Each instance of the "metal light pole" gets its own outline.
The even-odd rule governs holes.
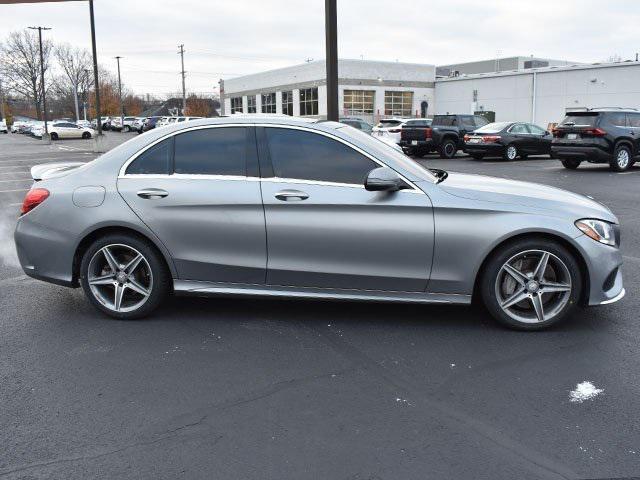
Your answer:
[[[42,30],[51,30],[51,28],[43,27],[40,26],[36,27],[27,27],[33,30],[38,30],[39,38],[40,69],[41,73],[41,86],[42,102],[43,110],[44,130],[44,134],[43,139],[46,143],[50,143],[50,139],[48,131],[47,116],[46,96],[45,89],[44,68],[44,64],[42,42]]]
[[[124,129],[123,119],[124,117],[122,98],[121,81],[120,66],[120,62],[121,56],[116,56],[115,58],[117,61],[118,81],[119,103],[120,114],[121,122],[120,126]]]
[[[335,121],[339,121],[338,98],[338,59],[337,36],[337,9],[336,0],[325,0],[325,21],[326,43],[326,73],[327,95],[327,120]]]
[[[94,82],[95,94],[95,106],[97,122],[98,138],[102,138],[102,125],[100,109],[99,82],[98,74],[97,53],[95,34],[95,28],[94,13],[93,0],[89,0],[91,33],[93,61]],[[95,149],[99,151],[99,147],[97,144],[101,141],[96,138],[96,144]]]
[[[178,53],[181,55],[181,64],[182,86],[182,114],[185,115],[186,113],[186,96],[185,81],[184,58],[184,43],[178,46],[180,49]]]

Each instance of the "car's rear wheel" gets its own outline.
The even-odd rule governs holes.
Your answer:
[[[59,138],[57,133],[53,132],[51,134],[50,132],[50,137],[52,141],[55,141],[59,139],[57,138]]]
[[[576,159],[565,159],[561,161],[561,162],[564,167],[568,169],[574,170],[578,168],[581,163],[581,161]]]
[[[170,291],[171,276],[162,257],[148,242],[132,235],[112,234],[96,240],[85,252],[82,258],[80,269],[80,281],[86,296],[97,309],[114,318],[121,319],[132,319],[144,317],[156,309]]]
[[[83,132],[82,134],[82,138],[85,139],[89,139],[91,138],[91,134],[88,132]]]
[[[505,160],[512,161],[516,159],[518,155],[518,151],[515,145],[509,145],[505,148],[504,152],[503,157]]]
[[[439,153],[441,158],[450,159],[454,157],[457,151],[457,146],[455,142],[451,139],[447,139],[441,144]]]
[[[613,159],[611,159],[610,164],[611,170],[618,172],[622,172],[627,170],[633,165],[631,150],[626,144],[620,144],[616,146]]]
[[[480,290],[483,301],[489,312],[502,324],[508,327],[521,330],[541,330],[561,321],[578,305],[582,290],[582,282],[581,271],[576,259],[567,249],[558,243],[550,240],[532,238],[517,241],[495,253],[488,261],[482,274]]]

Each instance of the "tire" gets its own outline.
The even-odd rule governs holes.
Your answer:
[[[447,139],[440,145],[439,152],[440,158],[446,159],[450,159],[454,157],[458,149],[455,141],[451,139]]]
[[[471,154],[471,157],[475,160],[481,160],[483,159],[485,155],[483,154]]]
[[[568,169],[573,170],[577,169],[581,163],[581,161],[576,159],[565,159],[561,161],[561,162],[564,167]]]
[[[578,306],[581,297],[583,281],[580,267],[575,257],[562,245],[552,240],[532,237],[515,241],[499,249],[488,258],[481,274],[480,292],[483,303],[491,315],[502,325],[513,329],[531,331],[545,329],[562,321]],[[542,276],[537,271],[545,254],[548,258]],[[507,272],[508,265],[515,270],[514,274]],[[508,305],[509,300],[514,303]]]
[[[610,170],[617,172],[623,172],[629,169],[633,165],[632,154],[631,149],[625,144],[620,144],[616,146],[613,157],[610,161]]]
[[[149,242],[134,235],[122,234],[110,234],[95,240],[83,254],[80,269],[80,282],[87,298],[98,310],[113,318],[124,320],[141,318],[150,314],[158,307],[171,291],[171,276],[163,258]],[[115,276],[106,257],[105,248],[111,254],[113,261],[121,267],[140,255],[141,259],[127,271],[118,269]],[[116,302],[116,291],[120,291],[120,306]]]
[[[57,133],[53,132],[54,133],[50,133],[50,139],[53,141],[59,140],[57,139],[59,138]]]
[[[516,159],[518,155],[518,151],[516,146],[514,145],[507,145],[505,148],[503,155],[503,159],[508,161],[512,161]]]
[[[88,132],[83,132],[82,137],[82,139],[89,139],[91,138],[91,134]]]

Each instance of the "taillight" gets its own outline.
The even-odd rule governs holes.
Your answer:
[[[425,131],[425,139],[429,139],[432,138],[432,129],[430,128],[426,128]]]
[[[470,138],[471,137],[467,134],[465,134],[463,138],[464,142],[468,142]]]
[[[555,127],[552,131],[553,137],[556,138],[561,138],[562,134],[562,131],[556,128]]]
[[[482,137],[483,143],[494,143],[500,140],[501,138],[500,136],[494,135],[487,135]]]
[[[597,137],[601,137],[606,136],[607,132],[600,128],[590,128],[583,130],[583,134],[591,135]]]
[[[21,215],[25,214],[32,210],[43,202],[49,197],[50,193],[49,191],[43,188],[35,188],[28,191],[23,202],[21,209]]]

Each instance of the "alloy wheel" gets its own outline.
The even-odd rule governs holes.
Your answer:
[[[153,276],[148,260],[139,252],[130,246],[121,244],[112,244],[103,247],[96,252],[91,259],[88,266],[87,279],[91,292],[98,301],[107,308],[115,312],[130,312],[138,309],[148,300],[153,288]]]
[[[529,324],[549,321],[561,312],[570,300],[572,289],[571,278],[568,268],[562,260],[552,253],[542,250],[528,250],[515,255],[503,264],[496,278],[495,291],[499,306],[505,313],[516,321]]]
[[[618,151],[616,161],[620,169],[626,169],[628,166],[630,160],[630,156],[628,151],[626,149],[622,148]]]
[[[453,157],[455,154],[455,145],[452,143],[447,143],[445,146],[445,153],[447,156],[448,157]]]
[[[507,158],[510,160],[515,160],[515,159],[517,155],[517,150],[515,146],[510,145],[510,146],[507,147]]]

